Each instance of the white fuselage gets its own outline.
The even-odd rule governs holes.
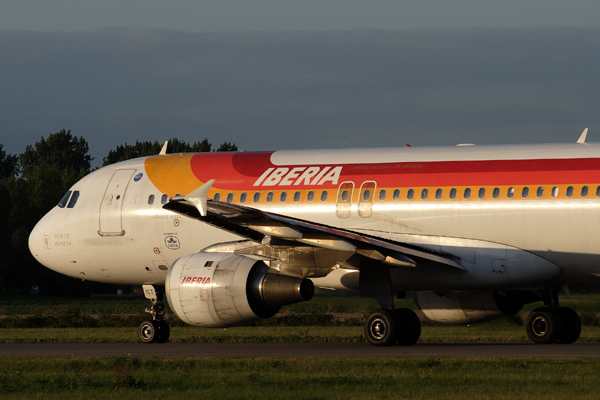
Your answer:
[[[61,273],[86,280],[137,285],[164,285],[167,270],[178,258],[217,243],[243,239],[228,232],[163,209],[163,200],[179,194],[185,195],[209,179],[217,179],[208,197],[226,201],[231,192],[232,202],[254,208],[397,242],[414,244],[458,256],[466,272],[440,267],[395,269],[392,273],[395,288],[402,290],[473,290],[540,287],[600,283],[600,267],[600,144],[566,144],[562,145],[491,146],[349,150],[283,151],[271,153],[246,153],[155,156],[122,162],[94,171],[71,188],[80,194],[74,207],[55,207],[37,224],[30,237],[30,250],[42,264]],[[331,276],[315,279],[315,285],[356,289],[354,285],[338,283],[343,275],[352,271],[332,267]],[[321,201],[322,191],[328,191],[328,199]],[[125,171],[116,179],[115,171]],[[467,199],[465,189],[471,189]]]

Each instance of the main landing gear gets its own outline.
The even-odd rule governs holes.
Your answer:
[[[151,313],[153,320],[142,322],[139,327],[138,332],[140,340],[144,343],[165,343],[169,339],[170,333],[170,329],[168,323],[164,319],[164,305],[163,301],[164,297],[164,292],[156,290],[155,286],[149,285],[143,285],[144,296],[152,301],[152,306],[144,311]]]
[[[363,295],[374,298],[379,302],[381,308],[372,312],[366,319],[364,329],[367,342],[376,346],[390,346],[394,344],[409,346],[417,342],[421,333],[420,320],[413,311],[406,308],[394,309],[394,293],[391,281],[390,268],[377,261],[364,257],[360,260],[359,292]],[[403,298],[405,292],[397,293]]]
[[[393,310],[379,309],[374,311],[367,317],[364,327],[366,340],[371,344],[377,346],[389,346],[397,344],[404,346],[409,346],[415,344],[419,339],[421,332],[421,327],[419,319],[412,310],[403,308]]]
[[[579,338],[581,331],[581,322],[577,313],[570,308],[558,306],[558,289],[550,289],[544,292],[544,299],[545,307],[535,308],[529,315],[526,322],[526,328],[528,336],[533,343],[544,344],[548,344],[557,342],[568,344],[575,342]]]

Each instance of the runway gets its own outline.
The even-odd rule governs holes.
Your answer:
[[[443,356],[468,357],[600,357],[600,344],[592,343],[541,345],[527,343],[517,344],[434,344],[420,343],[410,347],[374,347],[368,344],[320,343],[174,343],[156,344],[126,343],[76,344],[10,344],[0,344],[0,357],[14,356],[21,357],[95,357],[119,355],[165,357],[331,357],[378,357],[401,356],[422,357]]]

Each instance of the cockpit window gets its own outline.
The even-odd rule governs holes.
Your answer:
[[[72,191],[68,191],[63,197],[58,204],[58,207],[63,208],[66,206],[69,199],[71,195]]]
[[[78,191],[74,191],[68,203],[67,208],[73,208],[75,205],[78,199],[80,192]]]

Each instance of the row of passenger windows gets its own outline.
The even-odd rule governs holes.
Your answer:
[[[151,194],[148,199],[148,204],[150,205],[154,204],[155,200],[155,195]],[[168,198],[167,194],[163,194],[161,197],[161,204],[166,204],[168,200]]]
[[[462,199],[470,199],[474,194],[472,188],[465,188],[462,192]],[[340,202],[347,202],[350,192],[347,188],[340,193]],[[365,189],[362,195],[362,201],[366,202],[371,200],[371,190]],[[486,198],[486,188],[482,187],[477,190],[476,196],[480,199]],[[545,188],[542,186],[538,186],[534,195],[538,198],[543,198]],[[514,197],[516,192],[514,187],[510,187],[506,189],[506,197],[510,199]],[[529,197],[530,187],[523,187],[520,194],[521,198],[525,199]],[[387,189],[380,189],[378,196],[379,201],[385,201],[387,196]],[[420,198],[425,201],[429,196],[429,189],[425,188],[420,191]],[[400,199],[401,193],[401,189],[395,189],[392,194],[392,198],[395,202]],[[415,189],[407,189],[406,196],[406,200],[412,200],[415,195]],[[588,196],[589,190],[588,186],[582,186],[580,194],[583,199]],[[551,197],[556,198],[559,194],[559,187],[555,186],[550,189]],[[500,197],[501,189],[497,187],[492,190],[492,196],[495,200]],[[449,190],[449,198],[454,199],[459,195],[456,187]],[[435,199],[441,199],[444,193],[442,188],[437,188],[434,194]],[[574,186],[569,186],[566,190],[566,197],[569,198],[573,196],[574,192]],[[280,195],[280,202],[283,203],[287,201],[287,192],[283,191]],[[314,199],[314,191],[308,191],[307,201],[311,203]],[[301,191],[296,191],[293,198],[296,203],[300,201],[301,195]],[[257,204],[260,200],[261,193],[257,192],[253,196],[253,202]],[[272,203],[274,196],[273,191],[267,194],[267,203]],[[234,199],[234,193],[229,193],[226,198],[226,202],[232,203]],[[327,201],[328,191],[323,191],[320,198],[322,202]],[[246,203],[247,199],[247,195],[245,192],[240,195],[240,203]],[[600,198],[600,185],[596,189],[596,196]],[[214,197],[214,200],[219,201],[221,196],[218,192]]]
[[[240,196],[239,202],[242,204],[246,203],[248,199],[247,192],[243,192]],[[284,204],[287,200],[287,192],[282,192],[279,197],[279,201]],[[254,203],[258,203],[261,197],[261,193],[255,192],[252,198]],[[272,203],[274,196],[274,192],[269,192],[266,197],[267,203]],[[299,202],[301,197],[301,192],[296,191],[293,196],[294,202]],[[314,191],[309,191],[307,195],[307,201],[311,203],[314,199]],[[327,200],[328,195],[328,191],[322,191],[320,198],[323,203]],[[231,203],[234,201],[234,193],[229,193],[226,198],[226,202]],[[155,197],[153,194],[148,197],[148,204],[151,205],[155,203]],[[166,204],[168,200],[167,194],[163,194],[161,198],[161,204]],[[216,201],[221,201],[221,194],[217,193],[212,199]]]
[[[284,204],[287,201],[288,193],[284,191],[279,194],[279,201]],[[261,194],[260,192],[255,192],[252,197],[253,203],[260,203]],[[276,195],[272,192],[267,192],[266,199],[267,203],[272,203]],[[301,198],[301,191],[296,191],[293,195],[293,201],[296,203],[300,202]],[[307,193],[307,202],[313,202],[316,194],[312,190]],[[243,192],[240,196],[239,202],[242,204],[246,203],[248,199],[248,196],[246,192]],[[328,197],[328,191],[322,191],[320,197],[321,202],[325,202]],[[234,193],[229,193],[226,197],[225,201],[231,204],[234,200]],[[216,193],[212,199],[216,201],[221,201],[221,193]]]
[[[462,196],[462,199],[469,199],[474,196],[480,199],[486,198],[486,188],[480,187],[479,189],[465,188],[460,195],[456,188],[449,189],[449,198],[452,199]],[[527,199],[530,195],[530,188],[526,186],[520,190],[520,198]],[[350,191],[345,188],[340,194],[340,202],[347,202],[349,197]],[[367,189],[363,191],[361,201],[366,202],[371,200],[371,190]],[[542,198],[546,189],[542,186],[533,189],[537,198]],[[516,191],[514,187],[508,187],[505,193],[506,197],[510,199],[514,198]],[[438,187],[433,194],[433,197],[438,200],[442,198],[444,194],[444,189]],[[387,189],[380,189],[378,195],[378,201],[385,201],[387,197]],[[405,199],[410,200],[415,199],[415,190],[411,188],[406,191]],[[423,188],[418,195],[423,200],[429,199],[429,189]],[[392,193],[391,197],[394,201],[398,201],[401,196],[401,189],[395,189]],[[560,189],[557,185],[550,189],[550,194],[552,198],[558,197]],[[279,194],[279,203],[286,203],[289,194],[284,191]],[[585,199],[589,193],[589,186],[583,186],[580,191],[580,196]],[[252,196],[252,202],[256,204],[260,202],[261,196],[261,192],[255,192]],[[244,205],[248,200],[248,194],[244,192],[240,194],[239,203]],[[499,198],[501,194],[501,189],[497,187],[491,191],[493,199]],[[568,186],[565,193],[567,198],[571,198],[574,194],[574,186]],[[315,197],[315,192],[311,190],[307,193],[306,202],[313,202]],[[329,191],[325,190],[320,193],[320,201],[323,202],[327,201]],[[293,193],[293,202],[298,203],[301,199],[301,192],[297,191]],[[274,192],[268,192],[266,196],[267,203],[272,203],[275,197]],[[234,203],[234,193],[228,193],[224,201],[230,203]],[[150,195],[148,199],[148,204],[151,205],[155,203],[155,195]],[[69,192],[59,204],[59,207],[64,207],[68,198]],[[161,204],[166,204],[168,200],[168,196],[163,194],[160,200]],[[221,201],[221,193],[216,193],[212,199],[216,201]],[[67,207],[71,208],[77,199],[74,193],[73,198]],[[600,185],[596,189],[596,197],[600,197]],[[75,192],[78,196],[80,192]]]
[[[482,187],[478,189],[466,188],[462,191],[462,199],[469,199],[475,195],[474,190],[476,191],[476,196],[480,199],[486,198],[486,188]],[[520,197],[524,199],[528,198],[530,194],[530,188],[526,186],[521,189]],[[515,187],[510,187],[506,189],[506,198],[512,199],[516,193]],[[544,195],[545,188],[540,186],[535,189],[535,197],[542,198]],[[557,185],[550,189],[550,194],[552,198],[558,197],[560,189]],[[420,198],[425,201],[429,196],[429,189],[425,188],[420,191]],[[589,186],[583,186],[579,195],[583,198],[587,197],[589,193]],[[497,187],[492,190],[492,196],[495,200],[501,196],[501,189]],[[449,198],[454,199],[459,195],[456,187],[449,190]],[[440,200],[443,196],[443,189],[439,188],[435,190],[434,198]],[[574,186],[568,186],[566,190],[566,197],[571,198],[574,194]],[[406,195],[406,199],[410,200],[414,198],[415,194],[414,189],[409,189]],[[393,191],[393,200],[399,200],[400,196],[400,188]],[[386,197],[386,190],[382,189],[379,193],[379,200],[383,201]],[[600,185],[596,189],[596,197],[600,197]],[[369,198],[363,198],[364,202]]]

